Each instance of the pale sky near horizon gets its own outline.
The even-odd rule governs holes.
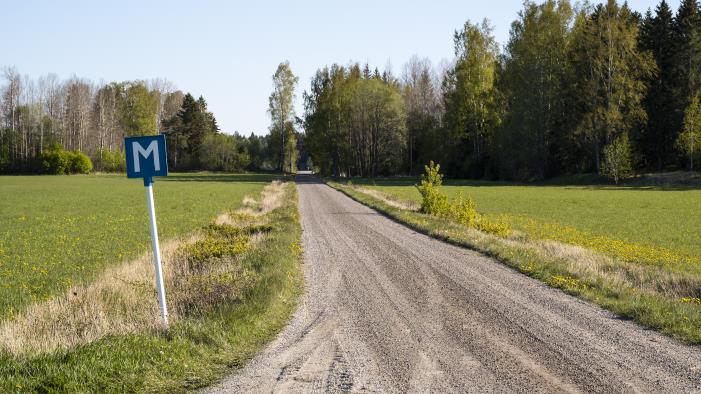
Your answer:
[[[201,1],[197,2],[128,0],[119,2],[22,0],[4,2],[0,8],[3,15],[0,25],[0,66],[15,66],[21,74],[35,78],[53,72],[63,80],[75,75],[97,82],[166,78],[181,90],[204,96],[224,132],[266,134],[269,121],[267,111],[269,94],[272,88],[271,77],[280,61],[289,60],[293,71],[299,78],[296,105],[297,115],[302,113],[302,91],[308,90],[311,77],[317,69],[335,62],[343,64],[355,61],[383,69],[390,63],[395,76],[401,74],[403,64],[414,54],[429,58],[434,65],[453,57],[452,34],[468,20],[475,22],[488,18],[494,27],[494,34],[502,47],[507,41],[511,24],[522,7],[521,0],[463,1],[458,0],[422,2],[408,0],[343,2],[341,6],[329,1],[255,2]],[[660,2],[655,0],[632,0],[628,5],[642,13]],[[668,0],[669,5],[676,11],[680,0]]]

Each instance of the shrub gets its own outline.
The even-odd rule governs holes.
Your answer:
[[[41,168],[42,172],[55,175],[72,174],[87,174],[92,171],[93,165],[89,157],[81,152],[77,151],[64,151],[59,145],[55,145],[41,152],[40,158]]]
[[[240,302],[248,290],[254,287],[259,278],[255,272],[239,266],[232,266],[227,272],[219,273],[211,273],[193,274],[185,277],[177,284],[178,290],[175,294],[174,306],[181,315],[197,315],[211,310],[218,305]]]
[[[461,192],[451,203],[446,196],[439,191],[442,184],[442,176],[440,173],[440,165],[431,161],[425,168],[425,174],[422,174],[420,185],[416,186],[422,197],[421,212],[435,216],[444,217],[473,228],[489,233],[504,237],[509,235],[511,230],[507,222],[492,222],[477,213],[475,202],[469,197],[464,197]]]
[[[70,166],[69,160],[65,152],[59,147],[55,147],[50,149],[42,151],[41,158],[41,170],[45,173],[55,175],[60,175],[67,174]]]
[[[501,237],[505,237],[509,236],[511,232],[511,228],[509,224],[501,221],[493,222],[487,219],[483,216],[479,216],[477,221],[475,222],[474,227],[479,230],[488,233],[496,235]]]
[[[205,136],[201,146],[199,159],[203,168],[210,171],[239,172],[243,171],[250,163],[250,156],[245,150],[244,146],[237,141],[237,137],[224,134],[214,134]]]
[[[449,205],[449,216],[458,222],[469,226],[474,227],[477,216],[474,201],[469,197],[464,197],[461,192],[456,199]]]
[[[114,151],[103,149],[96,153],[93,161],[95,170],[105,172],[126,172],[126,161],[124,151]]]
[[[612,179],[617,185],[621,178],[629,176],[632,170],[631,157],[631,150],[629,140],[627,133],[624,133],[604,148],[604,162],[602,168],[602,174]]]
[[[255,286],[260,278],[256,271],[247,268],[241,264],[239,257],[250,250],[249,242],[252,234],[264,233],[272,230],[273,226],[269,224],[253,224],[240,227],[224,224],[212,224],[205,228],[206,232],[204,238],[189,245],[181,247],[173,269],[177,272],[172,298],[175,309],[182,315],[197,315],[211,310],[219,305],[231,304],[241,301],[247,292]]]
[[[269,224],[259,224],[240,227],[224,224],[210,224],[207,228],[210,235],[228,238],[233,238],[250,235],[258,233],[267,233],[273,230],[273,226]]]
[[[93,168],[92,162],[88,156],[81,152],[77,151],[70,151],[68,152],[64,152],[67,158],[68,166],[68,173],[77,174],[87,174],[91,172]]]
[[[247,251],[248,237],[240,236],[232,240],[221,238],[208,238],[196,242],[187,248],[187,253],[190,257],[190,260],[194,262],[202,262],[212,258],[220,258],[226,256],[234,256],[239,255]]]
[[[425,174],[422,174],[420,184],[416,186],[422,197],[422,201],[420,211],[427,214],[438,216],[443,216],[447,214],[449,207],[447,196],[441,194],[439,189],[442,184],[442,176],[440,173],[440,165],[430,161],[429,165],[425,166]]]

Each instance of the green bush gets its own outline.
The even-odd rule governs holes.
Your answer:
[[[208,233],[213,236],[217,236],[227,238],[232,238],[244,236],[247,236],[258,233],[267,233],[273,230],[273,226],[269,224],[258,224],[240,227],[224,224],[223,225],[217,224],[212,224],[207,227]]]
[[[503,221],[493,222],[487,219],[483,216],[478,216],[478,217],[474,225],[475,228],[481,231],[503,237],[509,236],[511,232],[511,228],[509,224]]]
[[[64,151],[59,145],[55,145],[46,150],[42,151],[40,159],[41,169],[44,173],[56,175],[71,174],[87,174],[92,171],[93,165],[89,157],[81,152],[77,151]]]
[[[444,217],[473,228],[489,233],[504,237],[509,235],[511,230],[508,223],[500,222],[491,222],[485,217],[478,214],[476,210],[476,204],[470,197],[466,197],[461,194],[451,203],[446,196],[439,191],[442,184],[442,174],[440,174],[440,165],[431,161],[425,168],[425,174],[421,174],[421,184],[416,186],[422,197],[421,212],[435,216]]]
[[[103,172],[126,172],[126,161],[124,151],[113,151],[106,149],[101,149],[95,154],[93,162],[96,170]]]
[[[41,158],[41,168],[44,173],[55,175],[62,175],[68,173],[69,165],[69,160],[64,151],[60,147],[42,151]]]
[[[203,168],[210,171],[241,172],[251,163],[250,157],[245,148],[237,139],[237,137],[224,134],[214,134],[205,136],[201,146],[199,159]]]
[[[449,205],[449,211],[448,216],[460,223],[464,224],[471,227],[474,227],[477,219],[476,206],[473,200],[469,197],[464,197],[461,192],[456,199]]]
[[[68,172],[74,174],[87,174],[91,172],[93,168],[93,164],[89,157],[83,153],[78,151],[70,151],[65,153],[68,159],[69,166],[68,168]]]
[[[212,258],[220,258],[226,256],[233,256],[240,255],[248,250],[248,237],[242,235],[234,238],[233,240],[224,238],[216,238],[210,237],[196,242],[186,248],[186,249],[191,261],[196,262],[202,262]]]
[[[449,209],[448,201],[446,196],[440,193],[439,189],[442,184],[442,174],[440,174],[440,165],[430,161],[429,165],[425,166],[425,174],[422,174],[420,184],[416,186],[422,197],[422,201],[420,211],[427,214],[438,216],[445,216]]]
[[[601,170],[602,174],[613,180],[617,185],[620,179],[629,176],[632,172],[632,168],[631,149],[629,139],[627,133],[624,133],[604,148],[603,156],[604,159]]]

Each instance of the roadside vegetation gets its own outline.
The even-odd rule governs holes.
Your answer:
[[[493,220],[506,222],[515,230],[525,233],[534,238],[555,240],[585,247],[629,261],[653,264],[691,264],[701,259],[701,233],[697,224],[701,221],[701,212],[696,207],[701,196],[701,191],[694,175],[688,176],[678,173],[674,177],[650,175],[646,178],[620,185],[600,184],[600,180],[569,178],[554,180],[545,184],[521,184],[502,182],[459,180],[446,180],[440,190],[451,200],[462,194],[474,200],[479,213]],[[375,180],[365,179],[352,179],[355,185],[416,208],[420,206],[421,197],[415,186],[417,178],[384,178]]]
[[[626,190],[599,188],[593,190],[538,186],[511,186],[507,184],[482,182],[474,186],[441,186],[434,166],[426,166],[426,173],[418,186],[407,180],[391,180],[375,182],[355,179],[353,183],[328,182],[333,186],[355,199],[416,230],[448,242],[479,251],[551,286],[595,303],[620,315],[689,343],[701,345],[701,251],[693,238],[698,236],[698,231],[692,231],[694,214],[683,221],[684,207],[675,210],[653,209],[655,203],[671,202],[672,197],[667,195],[654,196],[654,189]],[[659,220],[648,224],[657,232],[682,235],[679,248],[673,243],[662,246],[645,244],[642,239],[656,239],[657,235],[629,229],[631,234],[640,234],[633,242],[615,236],[625,234],[626,226],[635,226],[637,222],[629,223],[616,217],[591,216],[586,204],[600,204],[600,198],[609,199],[610,209],[622,210],[631,205],[631,214],[649,209],[648,215],[657,215]],[[534,217],[498,214],[498,209],[509,211],[530,210],[557,213],[568,220],[595,224],[614,231],[613,235],[605,235]],[[464,218],[482,216],[495,220],[510,231],[485,231]],[[447,214],[431,209],[431,199],[447,201]],[[426,186],[432,187],[434,196],[427,199]],[[592,201],[587,191],[603,194]],[[658,193],[693,193],[697,192],[658,191]],[[483,202],[490,213],[484,215]],[[471,200],[473,194],[482,197]],[[544,193],[539,188],[551,189]],[[530,199],[534,194],[542,197]]]
[[[165,242],[163,248],[166,287],[171,323],[168,329],[162,328],[153,287],[152,256],[148,254],[110,267],[88,283],[73,285],[67,291],[48,300],[34,303],[13,317],[0,320],[0,392],[19,392],[173,392],[191,390],[210,384],[235,368],[241,366],[284,326],[302,290],[300,228],[298,219],[296,190],[292,184],[276,182],[265,187],[260,197],[250,194],[244,199],[236,193],[219,192],[232,198],[227,202],[230,208],[199,229],[176,241]]]

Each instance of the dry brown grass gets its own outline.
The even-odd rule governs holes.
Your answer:
[[[261,200],[259,201],[249,196],[244,197],[243,202],[244,207],[237,210],[233,216],[248,215],[255,217],[261,216],[269,212],[282,206],[283,202],[284,192],[287,183],[275,180],[264,188],[261,194]]]
[[[701,278],[697,273],[673,270],[668,267],[645,264],[635,264],[618,260],[586,248],[549,240],[535,240],[518,231],[505,238],[486,233],[475,229],[454,226],[433,231],[440,236],[455,239],[469,239],[472,244],[479,245],[481,249],[508,248],[513,250],[528,251],[539,257],[535,260],[556,262],[582,281],[591,283],[604,282],[613,289],[626,289],[638,292],[659,295],[672,300],[677,300],[687,297],[698,297],[701,292]]]
[[[61,349],[67,349],[86,344],[108,335],[149,332],[163,330],[154,284],[153,254],[149,252],[136,259],[108,269],[91,284],[73,287],[68,292],[49,301],[35,304],[13,319],[0,322],[0,347],[15,355],[48,353]],[[197,283],[191,279],[197,275],[205,280],[213,280],[205,285],[247,286],[252,279],[249,272],[237,265],[237,258],[229,258],[219,261],[218,265],[204,269],[199,264],[196,270],[183,253],[186,246],[194,244],[206,236],[201,232],[197,232],[189,238],[168,241],[161,245],[166,293],[169,304],[169,321],[174,322],[182,318],[187,309],[204,309],[217,300],[199,299],[191,287]],[[251,197],[244,198],[244,207],[234,212],[219,214],[215,223],[239,227],[261,224],[264,220],[263,215],[283,205],[285,183],[274,182],[263,189],[260,202]],[[248,249],[255,248],[266,235],[261,233],[255,233],[248,238],[246,245]],[[230,287],[221,291],[232,291]],[[226,277],[226,282],[219,280]]]
[[[358,191],[380,200],[386,204],[392,207],[405,210],[414,211],[419,211],[419,205],[413,201],[409,201],[397,199],[380,191],[357,186],[352,187]]]
[[[568,271],[575,273],[579,277],[591,281],[604,279],[615,288],[626,287],[646,292],[659,294],[671,299],[679,299],[683,297],[695,296],[701,287],[701,278],[694,274],[681,271],[673,271],[660,266],[626,263],[581,247],[550,241],[527,242],[541,254],[547,257],[561,260],[567,263]]]
[[[0,327],[0,346],[14,354],[43,353],[88,343],[107,335],[139,332],[161,329],[159,306],[155,295],[153,257],[153,253],[146,253],[138,258],[115,267],[109,268],[96,280],[91,285],[75,286],[65,294],[48,301],[32,305],[22,314],[11,320],[3,321]],[[161,249],[167,291],[172,280],[170,265],[179,245],[195,242],[199,236],[194,236],[186,240],[175,240],[164,243]],[[171,321],[177,320],[179,316],[171,314]]]

